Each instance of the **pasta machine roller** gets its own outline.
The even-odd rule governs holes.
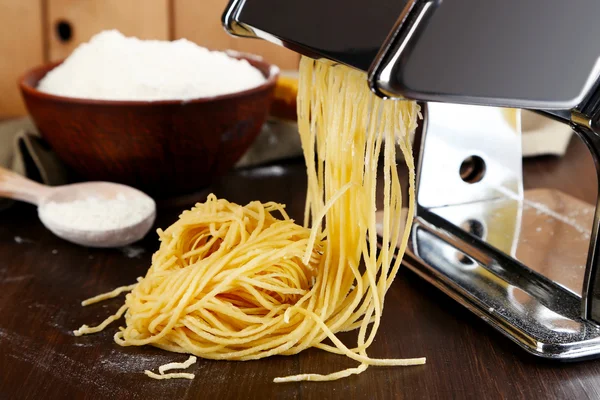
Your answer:
[[[265,39],[314,58],[325,58],[365,71],[371,89],[381,97],[414,99],[423,103],[425,119],[414,141],[417,160],[417,208],[404,264],[452,297],[530,353],[550,359],[575,360],[600,356],[600,289],[598,225],[600,216],[596,208],[556,190],[523,190],[520,109],[527,109],[569,125],[588,147],[598,169],[600,164],[600,79],[600,24],[596,23],[600,8],[599,0],[377,0],[369,4],[356,0],[231,0],[222,16],[225,28],[233,35]]]

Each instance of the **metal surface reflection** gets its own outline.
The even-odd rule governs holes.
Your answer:
[[[466,306],[527,351],[546,358],[573,359],[592,357],[600,350],[600,330],[596,324],[580,318],[580,298],[565,291],[543,285],[537,287],[534,281],[525,281],[514,278],[514,272],[509,269],[522,267],[508,264],[504,259],[488,257],[484,260],[476,260],[473,267],[465,270],[456,258],[448,255],[458,251],[467,256],[468,251],[461,251],[434,233],[436,229],[424,224],[417,220],[413,229],[412,245],[416,245],[407,256],[407,262],[418,274]]]
[[[587,262],[594,219],[594,207],[558,191],[542,189],[523,192],[519,111],[515,110],[433,103],[427,106],[428,122],[420,141],[417,210],[405,264],[429,281],[472,310],[497,329],[528,351],[539,356],[558,359],[577,359],[597,356],[600,352],[600,330],[597,324],[582,317]],[[479,165],[472,160],[475,156],[480,158]],[[466,168],[464,160],[471,160]]]
[[[486,2],[475,0],[379,0],[374,7],[352,0],[341,3],[331,0],[307,0],[291,2],[276,0],[231,0],[222,18],[226,29],[234,35],[263,38],[314,58],[327,58],[363,70],[374,92],[383,97],[409,98],[429,102],[418,154],[417,210],[405,264],[470,309],[531,353],[550,358],[571,359],[600,356],[600,240],[600,215],[593,208],[557,191],[523,192],[519,112],[490,106],[531,109],[569,125],[587,146],[600,169],[600,49],[600,25],[596,21],[600,8],[598,0],[541,0]]]

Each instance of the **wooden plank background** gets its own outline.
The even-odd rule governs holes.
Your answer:
[[[203,0],[200,7],[198,0],[173,0],[173,25],[175,38],[186,38],[208,48],[220,50],[231,49],[260,55],[270,62],[276,64],[283,69],[297,69],[299,61],[299,54],[262,40],[236,38],[227,34],[221,26],[221,16],[229,0]]]
[[[13,115],[18,115],[26,113],[17,85],[18,77],[31,67],[41,64],[44,60],[43,17],[42,11],[43,7],[42,0],[0,0],[0,118]]]
[[[230,49],[261,55],[268,61],[276,64],[283,69],[297,69],[299,58],[297,54],[265,41],[234,38],[225,33],[221,25],[221,15],[229,0],[20,0],[0,0],[0,119],[26,114],[17,85],[17,78],[27,70],[43,63],[65,58],[80,44],[89,40],[94,34],[107,29],[117,29],[129,36],[136,36],[143,39],[171,39],[186,38],[206,47],[217,50]],[[71,28],[71,38],[65,41],[58,36],[57,25],[66,22]]]
[[[49,39],[49,59],[53,61],[65,58],[81,43],[87,41],[98,32],[108,29],[117,29],[127,36],[135,36],[146,39],[155,39],[166,40],[170,38],[169,15],[170,5],[168,0],[77,0],[48,0],[47,14],[48,22],[46,34]],[[70,22],[72,29],[72,39],[66,42],[62,41],[56,31],[56,25],[62,21]],[[197,5],[203,3],[196,1]]]

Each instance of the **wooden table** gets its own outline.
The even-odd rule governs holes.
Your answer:
[[[128,398],[137,399],[222,399],[235,398],[268,399],[272,398],[293,399],[501,399],[600,398],[600,361],[565,364],[543,361],[527,354],[470,313],[406,269],[400,272],[387,298],[382,326],[369,354],[375,357],[428,357],[426,366],[399,368],[370,368],[361,375],[330,383],[273,384],[273,377],[308,372],[332,372],[355,364],[344,357],[312,349],[299,355],[249,362],[220,362],[200,360],[191,370],[196,373],[196,380],[153,381],[142,374],[143,369],[153,369],[166,362],[186,360],[186,356],[171,354],[152,348],[121,348],[112,341],[117,324],[102,333],[78,338],[70,333],[84,323],[96,323],[117,309],[122,299],[84,308],[78,305],[83,298],[132,282],[148,268],[151,254],[157,247],[156,235],[152,234],[137,247],[145,252],[137,256],[117,250],[94,250],[77,247],[53,237],[38,221],[33,206],[19,205],[0,215],[0,399],[7,399]],[[299,219],[303,211],[305,176],[302,162],[284,164],[232,173],[212,188],[217,195],[241,203],[254,199],[279,201],[287,204],[292,215]],[[557,187],[590,203],[594,202],[597,191],[593,165],[582,144],[573,139],[566,157],[529,160],[525,163],[526,187]],[[182,206],[160,210],[158,225],[164,228],[175,219]]]

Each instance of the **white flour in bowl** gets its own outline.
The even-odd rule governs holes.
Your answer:
[[[184,39],[173,41],[141,40],[131,37],[126,37],[116,30],[100,32],[88,42],[81,45],[60,65],[48,73],[40,82],[37,88],[41,91],[61,96],[100,100],[131,100],[146,101],[169,100],[188,100],[243,91],[260,85],[266,80],[261,72],[244,60],[235,59],[222,52],[210,51]]]

